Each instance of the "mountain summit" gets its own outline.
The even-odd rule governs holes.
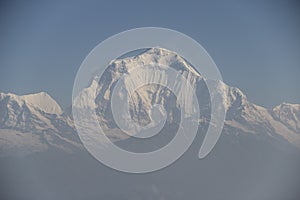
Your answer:
[[[180,70],[192,72],[195,76],[202,76],[195,69],[195,68],[190,65],[186,60],[174,52],[168,50],[163,48],[159,48],[157,47],[155,48],[150,48],[134,56],[129,57],[120,59],[117,59],[111,62],[111,66],[115,68],[122,68],[126,66],[127,67],[129,71],[139,66],[140,67],[151,64],[156,64],[168,67],[170,67],[178,71]]]
[[[20,105],[24,104],[37,108],[42,111],[46,113],[53,114],[61,115],[62,114],[62,110],[58,103],[47,93],[45,92],[39,92],[39,93],[24,95],[20,96],[10,93],[6,94],[4,93],[0,93],[0,98],[3,99],[7,99],[7,101],[11,100],[14,101]]]

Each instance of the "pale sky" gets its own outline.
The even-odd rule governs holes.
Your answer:
[[[152,1],[101,1],[97,2],[75,1],[26,1],[1,1],[0,14],[0,91],[24,94],[45,91],[55,98],[64,107],[71,105],[72,87],[77,70],[85,57],[96,45],[110,36],[132,28],[151,26],[170,28],[184,33],[198,41],[210,54],[220,69],[225,83],[240,88],[247,96],[249,100],[260,105],[271,107],[282,102],[300,103],[300,94],[299,90],[300,80],[300,5],[295,1],[225,1],[163,1]]]

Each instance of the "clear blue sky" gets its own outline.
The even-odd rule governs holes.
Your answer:
[[[72,1],[7,1],[1,1],[0,12],[0,91],[21,94],[43,91],[47,91],[64,107],[71,104],[71,96],[74,78],[81,63],[90,50],[100,42],[112,35],[132,28],[148,26],[156,26],[174,29],[189,35],[203,45],[216,62],[223,76],[224,82],[230,85],[239,87],[248,97],[251,101],[260,105],[270,107],[283,102],[300,103],[300,5],[295,1],[225,1],[192,1],[139,1],[82,1],[78,2]]]

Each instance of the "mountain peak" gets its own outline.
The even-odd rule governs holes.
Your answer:
[[[29,94],[20,96],[24,101],[37,107],[41,110],[47,113],[54,114],[58,114],[58,115],[62,114],[62,110],[58,103],[47,93],[45,92],[38,92],[40,93]]]
[[[10,93],[4,94],[6,93],[0,93],[1,94],[0,96],[1,98],[5,97],[9,97],[9,98],[14,100],[20,104],[26,103],[26,104],[34,107],[46,113],[53,114],[61,115],[62,114],[62,110],[58,103],[47,93],[45,92],[38,92],[40,93],[28,94],[19,96],[15,94]]]
[[[166,49],[159,47],[152,47],[154,48],[150,48],[143,52],[142,54],[154,54],[158,56],[163,56],[173,54],[173,55],[177,55],[176,53]]]
[[[180,70],[190,72],[199,77],[201,76],[199,72],[193,67],[182,57],[176,53],[166,49],[158,47],[154,47],[146,50],[134,56],[122,58],[117,59],[111,62],[111,65],[119,69],[126,69],[126,71],[129,71],[133,69],[138,66],[153,65],[158,65],[167,66],[175,69],[176,70]],[[118,71],[122,71],[124,70],[120,70]]]

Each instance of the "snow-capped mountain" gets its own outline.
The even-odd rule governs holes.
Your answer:
[[[149,81],[154,81],[159,84],[151,84],[136,88],[129,102],[129,111],[131,120],[139,126],[157,126],[150,108],[154,105],[162,105],[165,110],[159,108],[156,114],[166,119],[167,132],[179,127],[181,107],[186,114],[191,114],[195,111],[190,98],[191,92],[182,85],[177,86],[178,98],[166,87],[159,85],[165,83],[167,66],[177,71],[187,80],[195,91],[199,102],[200,113],[199,122],[199,132],[204,131],[210,122],[210,96],[206,87],[205,78],[198,72],[184,59],[175,53],[161,48],[150,48],[134,56],[113,60],[109,65],[101,78],[92,80],[90,86],[82,90],[79,96],[73,103],[73,108],[80,109],[85,112],[81,117],[91,117],[90,112],[96,109],[97,119],[107,132],[111,139],[124,140],[123,135],[119,136],[120,131],[114,120],[111,104],[113,92],[119,79],[125,74],[124,86],[116,96],[122,100],[125,93],[130,91],[137,86],[140,80]],[[57,102],[46,93],[40,93],[21,96],[0,93],[0,145],[1,151],[19,149],[25,152],[39,152],[53,148],[71,151],[82,147],[75,130],[73,121],[72,112],[63,112]],[[236,140],[246,135],[257,140],[267,141],[276,145],[289,145],[300,148],[300,105],[284,103],[272,109],[267,109],[249,102],[246,96],[237,88],[231,87],[220,81],[215,81],[216,89],[212,95],[222,96],[222,102],[227,113],[223,133]],[[139,71],[139,69],[144,69],[149,65],[163,66],[158,68]],[[94,129],[87,124],[86,130]]]
[[[53,98],[51,98],[45,91],[40,93],[27,95],[19,96],[12,94],[6,94],[0,93],[1,109],[1,127],[12,127],[19,128],[25,130],[26,128],[30,129],[32,128],[41,130],[46,128],[50,128],[55,129],[49,121],[46,115],[51,116],[49,115],[54,115],[58,116],[62,114],[62,111],[60,107]]]
[[[298,104],[293,104],[283,103],[279,105],[272,109],[272,114],[276,120],[281,121],[283,124],[294,132],[300,134],[300,126],[299,122],[300,118],[300,105]]]
[[[15,152],[19,152],[22,154],[27,154],[33,152],[45,151],[52,147],[66,151],[71,151],[79,147],[80,149],[80,145],[71,122],[66,118],[62,118],[62,109],[56,101],[45,92],[20,96],[13,94],[8,94],[0,93],[0,148],[4,153]]]
[[[148,65],[163,66],[168,66],[182,74],[195,90],[200,103],[199,105],[201,114],[199,121],[200,127],[207,127],[210,120],[210,97],[206,86],[205,79],[186,61],[181,57],[175,53],[161,48],[151,48],[137,55],[112,61],[100,79],[95,78],[91,83],[91,85],[82,91],[82,98],[76,99],[74,106],[80,108],[84,106],[84,108],[91,107],[88,110],[96,109],[101,124],[109,129],[117,129],[118,127],[113,118],[113,113],[111,107],[111,103],[113,92],[119,79],[125,74],[124,83],[124,88],[125,92],[120,92],[116,95],[124,99],[125,93],[130,93],[133,88],[137,88],[131,96],[129,108],[130,116],[134,122],[141,126],[150,125],[152,120],[150,109],[153,105],[161,104],[166,109],[166,113],[160,110],[160,115],[166,115],[169,126],[176,126],[180,120],[180,108],[179,101],[186,102],[184,112],[189,112],[193,108],[189,108],[190,104],[187,98],[191,96],[187,92],[184,87],[179,88],[179,94],[184,94],[176,99],[173,93],[165,87],[155,84],[145,85],[141,87],[134,86],[142,80],[150,80],[163,85],[167,76],[163,72],[167,70],[163,67],[152,70],[143,70],[139,71],[140,67],[145,69]],[[283,104],[270,110],[252,103],[248,101],[246,95],[241,92],[238,88],[231,87],[220,81],[215,81],[216,89],[212,95],[218,95],[222,97],[224,106],[227,113],[223,134],[235,136],[241,134],[246,134],[265,140],[266,138],[275,143],[289,143],[300,148],[299,122],[300,118],[299,105]],[[92,98],[95,101],[89,102]],[[122,109],[123,105],[117,109]],[[138,76],[140,78],[131,78]]]

